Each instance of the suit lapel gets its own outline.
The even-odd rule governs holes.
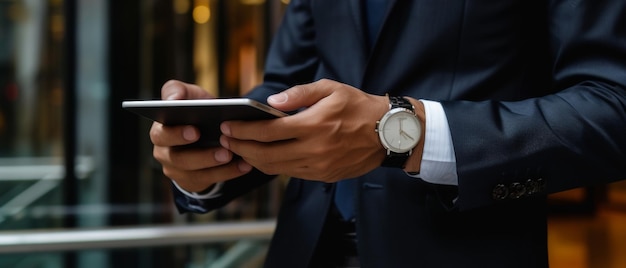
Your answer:
[[[351,17],[356,29],[355,28],[355,33],[357,33],[359,40],[359,50],[362,52],[366,52],[366,28],[364,24],[363,11],[364,13],[363,0],[352,0],[348,1],[351,11]]]
[[[390,15],[394,9],[397,0],[386,0],[389,1],[389,2],[383,18],[382,23],[379,28],[379,32],[384,30],[385,26],[388,22]],[[370,48],[370,53],[374,51],[376,47],[376,44],[379,43],[378,38],[379,40],[379,35],[377,35],[371,49]]]
[[[361,42],[360,43],[362,48],[368,56],[372,52],[374,47],[377,42],[375,41],[371,46],[372,49],[368,49],[366,45],[367,43],[367,30],[366,23],[364,15],[365,9],[365,0],[353,0],[348,2],[351,9],[351,16],[354,23],[356,27],[356,31],[358,34]],[[386,0],[390,2],[389,3],[384,15],[382,23],[380,26],[380,30],[382,30],[387,21],[390,14],[397,1],[398,0]],[[378,40],[378,37],[375,38]]]
[[[374,79],[375,76],[371,76],[373,69],[378,68],[375,66],[376,62],[372,57],[372,54],[377,50],[380,45],[380,34],[378,34],[374,40],[374,42],[368,51],[366,45],[366,35],[365,31],[367,31],[366,27],[362,24],[365,24],[363,16],[361,16],[361,27],[359,30],[361,31],[363,38],[363,46],[366,47],[367,55],[367,62],[364,69],[363,76],[361,80],[362,89],[370,93],[381,95],[387,93],[389,89],[383,87],[377,86],[371,87],[372,84],[369,82],[373,79],[381,83],[381,79]],[[389,1],[387,9],[385,12],[383,19],[379,28],[379,32],[382,32],[386,26],[389,22],[396,5],[397,0],[387,0]],[[364,0],[350,2],[359,6],[360,10],[357,10],[362,13],[364,9],[365,1]]]
[[[377,69],[375,60],[371,58],[371,51],[382,44],[378,37],[373,49],[368,49],[366,18],[364,17],[365,5],[365,0],[337,0],[335,1],[317,1],[315,6],[316,10],[320,10],[318,22],[321,29],[332,29],[334,31],[324,32],[320,40],[325,46],[337,48],[340,47],[342,52],[334,59],[343,73],[341,80],[346,83],[376,94],[385,94],[385,89],[376,85],[370,89],[372,78],[382,83],[381,79],[376,79],[372,77],[366,77],[368,73],[370,74]],[[381,29],[390,23],[396,5],[401,6],[398,0],[388,0],[389,2],[387,10],[382,22]],[[343,10],[350,17],[345,17],[349,25],[336,23],[336,17],[329,16]],[[349,40],[349,45],[341,45],[333,44],[338,37],[333,35],[333,33],[345,34],[342,38]],[[386,38],[398,38],[389,36]],[[328,12],[328,10],[333,10],[333,12]],[[352,38],[347,38],[347,36],[352,36]]]
[[[346,2],[348,2],[350,6],[350,13],[352,21],[355,25],[355,29],[354,33],[356,34],[358,39],[355,43],[356,52],[362,56],[358,58],[366,59],[368,58],[367,43],[367,36],[366,34],[367,28],[364,23],[363,19],[363,15],[364,9],[362,0],[351,0]],[[365,66],[363,64],[362,70],[365,70]]]

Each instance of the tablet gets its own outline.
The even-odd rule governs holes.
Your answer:
[[[200,131],[200,140],[191,145],[206,147],[219,145],[219,137],[221,133],[219,126],[221,122],[232,120],[244,120],[246,121],[272,119],[282,117],[288,115],[280,111],[264,104],[248,98],[220,98],[214,99],[174,100],[145,100],[123,101],[122,107],[143,117],[167,125],[195,125]]]

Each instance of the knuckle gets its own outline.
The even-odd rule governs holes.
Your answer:
[[[162,168],[162,172],[164,175],[165,176],[171,179],[177,178],[176,177],[177,172],[173,171],[175,170],[167,166],[163,166]]]
[[[153,149],[153,153],[152,151],[153,159],[154,157],[157,161],[161,162],[161,151],[158,147],[154,146]]]
[[[184,156],[182,153],[174,151],[169,147],[161,147],[155,146],[153,149],[153,156],[164,168],[169,167],[170,171],[174,169],[181,170],[191,170],[190,162],[185,160]]]
[[[161,128],[159,123],[153,123],[152,126],[149,131],[149,135],[150,139],[153,144],[158,144],[160,140],[160,138]]]
[[[294,95],[294,96],[296,99],[306,97],[308,94],[308,87],[307,87],[303,85],[298,85],[293,87],[293,91],[290,92]]]
[[[253,133],[253,135],[258,141],[267,142],[273,141],[273,138],[274,134],[272,130],[272,128],[264,127],[265,126],[261,126],[257,128],[256,129],[255,133]]]
[[[170,158],[169,157],[169,152],[168,148],[155,146],[153,148],[153,158],[163,165],[168,163]]]

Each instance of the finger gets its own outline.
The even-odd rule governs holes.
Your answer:
[[[200,132],[196,127],[192,126],[166,126],[160,123],[156,122],[153,123],[149,133],[151,141],[154,145],[159,146],[175,146],[184,145],[192,143],[196,141],[200,138]]]
[[[200,87],[196,85],[182,82],[177,80],[168,80],[162,87],[161,91],[161,95],[163,100],[173,100],[194,99],[198,99],[213,98],[213,96],[204,90]]]
[[[323,98],[333,93],[333,86],[338,86],[338,83],[334,81],[326,79],[322,79],[312,83],[302,85],[298,85],[288,89],[280,93],[269,96],[267,100],[270,105],[280,110],[286,111],[290,111],[313,105]]]
[[[165,166],[182,170],[197,170],[214,167],[225,164],[231,161],[233,157],[232,152],[229,151],[221,147],[198,149],[200,148],[191,149],[189,148],[181,149],[173,147],[163,147],[155,146],[153,150],[153,155],[155,159]]]
[[[284,146],[277,142],[268,143],[242,140],[221,136],[220,139],[220,144],[228,150],[246,159],[252,159],[256,162],[261,159],[265,162],[275,162],[284,160],[290,158],[289,154],[285,154]]]
[[[291,139],[295,137],[298,133],[302,131],[299,127],[298,122],[285,117],[283,118],[269,120],[249,121],[226,121],[220,124],[220,131],[226,136],[242,140],[251,140],[263,142],[271,142]]]
[[[166,166],[163,167],[163,174],[167,177],[173,180],[183,189],[190,192],[200,192],[206,189],[213,184],[230,180],[241,176],[251,171],[253,168],[242,160],[238,160],[217,167],[190,171],[173,168]]]
[[[314,150],[306,150],[298,143],[290,141],[269,144],[248,141],[232,140],[232,144],[231,149],[243,158],[244,160],[263,172],[270,175],[277,174],[283,174],[300,178],[304,178],[314,180],[320,180],[325,179],[327,169],[322,167],[329,163],[319,163],[322,161],[314,161],[312,164],[310,158],[314,153],[319,153]],[[283,153],[289,150],[289,154]]]

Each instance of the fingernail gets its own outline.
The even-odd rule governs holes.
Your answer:
[[[188,141],[195,141],[198,137],[198,135],[193,127],[189,126],[188,126],[183,129],[183,138]]]
[[[246,162],[244,161],[240,161],[238,165],[238,169],[243,173],[245,173],[249,172],[252,168],[252,166]]]
[[[217,151],[216,151],[214,156],[216,161],[220,162],[221,163],[227,162],[231,159],[229,159],[229,154],[227,150],[221,149]]]
[[[227,136],[230,136],[231,135],[231,131],[230,127],[228,123],[223,123],[220,125],[220,129],[223,134]]]
[[[268,102],[272,102],[276,104],[278,104],[286,102],[288,98],[288,95],[285,93],[277,93],[279,94],[275,94],[268,97]]]
[[[177,93],[174,93],[166,97],[165,100],[176,100],[178,98],[179,94],[180,93],[175,92]]]

